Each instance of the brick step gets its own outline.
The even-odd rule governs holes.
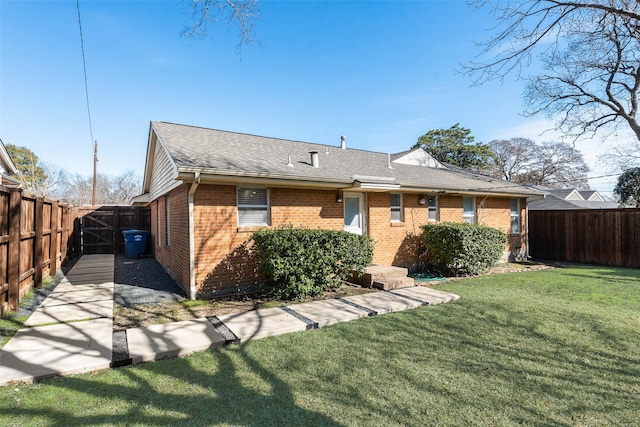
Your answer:
[[[415,282],[413,278],[407,277],[394,277],[396,278],[382,279],[378,279],[373,282],[372,287],[377,289],[384,290],[390,290],[408,287],[415,286]]]
[[[364,274],[358,277],[352,277],[352,282],[360,285],[361,286],[369,288],[373,286],[374,282],[406,277],[408,274],[408,269],[400,267],[387,266],[381,265],[371,265],[365,269]]]

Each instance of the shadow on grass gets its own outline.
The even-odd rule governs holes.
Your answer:
[[[45,419],[47,425],[55,426],[108,424],[171,425],[185,424],[194,425],[243,425],[254,426],[277,425],[303,425],[336,426],[340,424],[321,414],[301,408],[296,402],[290,388],[276,375],[262,366],[245,352],[244,346],[234,346],[221,351],[213,351],[217,368],[214,374],[194,368],[188,359],[178,359],[156,363],[149,363],[131,368],[124,368],[117,371],[125,378],[108,383],[80,376],[48,380],[44,385],[77,392],[90,401],[105,402],[107,407],[117,405],[120,409],[105,415],[103,407],[81,409],[65,405],[50,405],[39,408],[8,408],[16,422],[37,419]],[[245,381],[238,373],[238,361],[247,367],[263,386],[265,393],[244,385]],[[159,388],[158,378],[163,379]]]

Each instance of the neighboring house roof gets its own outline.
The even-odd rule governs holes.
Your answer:
[[[595,201],[604,202],[605,200],[600,194],[598,191],[594,190],[588,190],[586,191],[579,191],[580,194],[584,200],[591,201]]]
[[[529,202],[528,204],[529,210],[561,210],[584,209],[611,209],[618,208],[620,204],[613,202],[601,201],[579,200],[565,199],[553,193],[549,193],[544,199]]]
[[[8,175],[12,174],[14,175],[18,173],[17,168],[11,159],[1,139],[0,142],[0,185],[13,186],[19,186],[21,181]]]
[[[143,187],[143,193],[150,193],[150,202],[182,182],[193,182],[199,173],[201,182],[242,182],[248,184],[268,184],[308,186],[343,189],[362,188],[371,191],[391,191],[395,190],[469,194],[487,194],[522,197],[542,195],[541,191],[457,168],[449,168],[435,160],[420,148],[393,155],[328,145],[287,140],[162,122],[151,121]],[[313,167],[310,154],[313,150],[317,152],[319,167]]]

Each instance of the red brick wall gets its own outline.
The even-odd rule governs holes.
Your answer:
[[[421,260],[424,252],[424,246],[422,242],[420,226],[428,222],[428,205],[419,205],[417,194],[402,194],[402,222],[391,222],[390,203],[390,193],[368,193],[369,236],[375,240],[374,263],[379,264],[409,267],[414,270]]]
[[[189,288],[189,244],[188,195],[189,186],[185,184],[171,191],[168,195],[162,196],[151,203],[151,231],[155,257],[165,269],[188,294]],[[165,232],[167,223],[165,205],[168,199],[169,205],[169,245],[166,244]],[[158,237],[158,205],[160,217],[160,234]]]
[[[209,293],[213,291],[227,290],[260,284],[262,280],[257,270],[255,253],[249,240],[256,227],[237,227],[236,186],[199,185],[194,197],[195,250],[196,268],[196,285],[198,293]],[[342,229],[343,225],[342,205],[335,201],[336,191],[286,189],[282,188],[270,188],[271,227],[276,227],[286,224],[327,229]]]
[[[256,255],[250,241],[251,233],[257,227],[237,227],[236,186],[200,184],[194,196],[194,211],[195,277],[197,293],[202,296],[212,292],[227,291],[260,284],[264,281],[257,271]],[[428,206],[419,204],[417,194],[402,194],[403,222],[390,222],[390,193],[368,193],[366,198],[368,235],[375,240],[374,263],[402,266],[413,268],[418,267],[424,253],[420,226],[428,222]],[[309,190],[282,188],[270,188],[271,228],[287,224],[316,228],[343,230],[343,203],[336,203],[336,190]],[[160,221],[164,224],[164,196],[151,203],[152,227],[156,257],[177,281],[187,290],[189,285],[188,230],[188,186],[184,185],[169,193],[170,211],[170,246],[166,247],[163,242],[157,248],[157,204],[160,203]],[[510,198],[476,198],[478,222],[507,231],[510,227]],[[440,221],[462,222],[462,196],[439,195],[438,200],[438,216]],[[521,202],[523,235],[510,236],[508,250],[512,251],[519,247],[524,247],[524,198]]]

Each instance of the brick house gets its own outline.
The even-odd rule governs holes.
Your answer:
[[[136,203],[150,205],[154,256],[192,298],[249,289],[261,283],[250,241],[252,232],[261,227],[276,227],[288,224],[307,227],[340,230],[367,234],[375,240],[374,263],[417,268],[421,259],[420,225],[436,221],[476,222],[501,229],[510,234],[504,256],[519,257],[526,252],[526,198],[543,194],[539,191],[441,164],[420,148],[396,154],[388,154],[345,148],[345,137],[338,146],[299,142],[154,121],[150,125],[142,195],[134,199]]]

